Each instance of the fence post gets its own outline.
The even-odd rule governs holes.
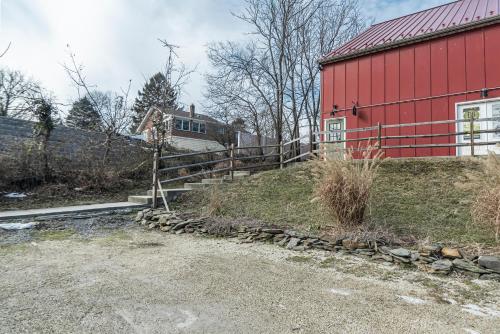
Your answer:
[[[377,135],[378,149],[381,150],[382,148],[382,138],[381,140],[382,134],[382,126],[380,122],[378,122],[377,125]]]
[[[474,136],[474,117],[475,116],[471,115],[470,120],[470,142],[471,156],[475,157]]]
[[[234,165],[235,160],[234,151],[234,143],[232,143],[230,147],[230,174],[232,182],[234,179],[234,171],[235,163]]]
[[[153,209],[156,209],[158,205],[157,201],[158,185],[158,177],[159,161],[159,157],[158,150],[155,148],[153,164],[153,177],[152,206]]]
[[[284,150],[283,141],[280,141],[279,151],[280,165],[280,169],[283,169],[284,165]]]

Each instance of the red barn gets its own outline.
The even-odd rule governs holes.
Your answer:
[[[325,131],[322,140],[328,142],[340,141],[344,148],[365,145],[367,141],[354,141],[357,139],[380,136],[386,156],[401,157],[471,155],[471,147],[467,146],[472,140],[476,154],[483,154],[490,150],[500,150],[496,142],[500,142],[500,131],[481,132],[500,128],[500,121],[494,119],[500,115],[500,0],[461,0],[374,25],[344,45],[328,54],[320,61],[322,98],[321,131]],[[467,121],[471,117],[481,120],[474,123]],[[348,130],[344,132],[327,132],[339,129]]]

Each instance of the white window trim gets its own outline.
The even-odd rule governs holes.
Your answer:
[[[482,99],[469,101],[457,102],[455,104],[455,121],[457,121],[461,119],[459,113],[459,108],[464,106],[471,105],[485,104],[490,103],[499,102],[500,98],[496,97],[497,98]],[[456,138],[456,143],[463,143],[463,136],[455,136]],[[460,123],[456,122],[455,123],[455,131],[457,134],[460,130]],[[455,155],[457,156],[461,156],[460,153],[460,147],[457,147],[455,151]]]
[[[335,117],[329,118],[324,120],[324,142],[328,141],[327,138],[328,134],[327,133],[327,123],[332,120],[343,120],[342,124],[343,124],[342,130],[346,131],[346,125],[347,118],[344,116],[340,117]],[[346,143],[345,140],[342,144],[343,148],[346,149]],[[344,132],[344,141],[346,137],[346,132]]]

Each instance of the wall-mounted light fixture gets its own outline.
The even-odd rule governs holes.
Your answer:
[[[481,98],[487,98],[489,94],[489,90],[486,88],[482,88],[480,94]]]
[[[358,102],[354,102],[353,100],[352,113],[352,115],[355,116],[357,116]]]
[[[330,112],[330,116],[334,117],[335,115],[335,114],[339,112],[338,106],[335,104],[333,105],[333,109],[331,113]]]

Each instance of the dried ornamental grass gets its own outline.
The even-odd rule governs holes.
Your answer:
[[[480,190],[472,206],[471,212],[474,223],[490,228],[495,234],[495,239],[497,243],[500,242],[500,161],[494,153],[490,153],[487,160],[485,162],[485,170],[489,177],[490,181],[489,185]]]
[[[348,228],[362,224],[365,212],[369,202],[370,194],[377,171],[383,154],[380,150],[376,150],[374,146],[369,145],[363,152],[361,159],[354,159],[352,148],[346,152],[343,159],[325,159],[316,162],[313,172],[318,181],[315,194],[325,208],[326,207],[336,217],[340,226]]]

